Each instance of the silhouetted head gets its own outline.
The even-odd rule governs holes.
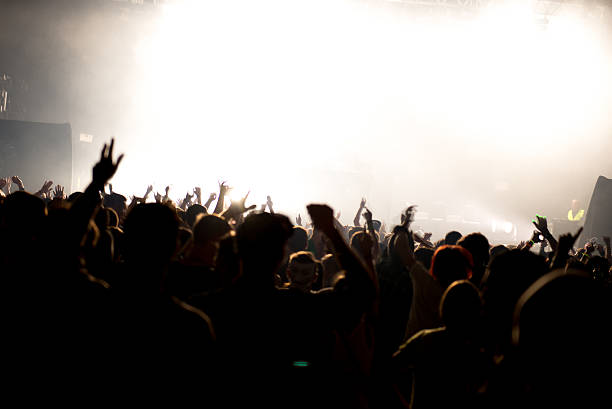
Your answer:
[[[7,196],[4,200],[0,213],[0,229],[5,230],[11,239],[30,240],[36,237],[44,226],[44,221],[47,214],[47,209],[44,201],[37,197],[24,191],[17,191]]]
[[[490,246],[486,237],[480,233],[471,233],[458,240],[457,244],[469,251],[472,256],[474,264],[472,271],[473,272],[471,280],[475,285],[479,286],[487,265],[488,265],[490,255],[489,252]]]
[[[194,226],[197,220],[198,215],[203,214],[207,214],[207,209],[203,206],[199,204],[192,204],[187,210],[185,216],[185,221],[191,229]]]
[[[482,304],[478,289],[469,280],[460,280],[452,283],[445,291],[441,299],[440,306],[440,315],[446,327],[450,331],[467,334],[475,331],[480,323]]]
[[[320,263],[311,252],[305,251],[300,251],[290,255],[287,271],[287,275],[291,288],[294,288],[304,292],[309,292],[319,276],[319,272],[321,268]]]
[[[230,225],[222,218],[216,215],[204,214],[197,218],[193,229],[194,239],[194,244],[201,245],[211,242],[219,242],[223,236],[227,234],[231,229]]]
[[[67,201],[69,202],[73,202],[79,197],[82,195],[82,192],[76,191],[78,192],[74,192],[68,196]]]
[[[286,216],[278,214],[262,213],[255,213],[247,216],[237,230],[238,251],[244,266],[244,276],[256,281],[261,280],[261,283],[273,283],[274,276],[284,258],[286,244],[293,231],[291,222]],[[252,274],[260,274],[253,278]]]
[[[510,250],[505,246],[503,245],[496,245],[490,249],[490,260],[494,259],[497,255],[502,254]]]
[[[609,407],[610,401],[608,390],[612,377],[609,370],[612,359],[610,346],[612,342],[610,323],[611,305],[609,291],[595,281],[587,274],[577,271],[556,270],[535,281],[521,296],[514,311],[514,321],[512,340],[520,356],[522,374],[528,386],[530,402],[545,402],[566,404],[574,400],[581,402],[581,407],[592,407],[591,402],[596,402],[597,407]]]
[[[376,232],[380,232],[380,229],[382,225],[381,221],[374,219],[373,218],[372,223],[373,227]]]
[[[355,226],[348,228],[348,235],[349,239],[352,238],[355,233],[360,232],[364,230],[363,227]]]
[[[321,260],[323,276],[322,281],[322,288],[333,287],[338,279],[341,272],[335,257],[333,254],[326,254]]]
[[[354,233],[350,238],[350,246],[356,254],[360,256],[363,260],[364,256],[363,251],[364,247],[369,243],[372,247],[370,251],[374,251],[373,246],[378,246],[378,239],[374,242],[368,233],[367,234],[365,230],[361,230]],[[375,233],[377,237],[378,238],[378,234],[379,233]]]
[[[453,281],[469,279],[471,276],[473,263],[471,254],[467,250],[460,246],[452,245],[444,245],[436,250],[433,256],[430,273],[440,284],[443,289],[447,288]]]
[[[305,228],[298,226],[293,226],[292,236],[289,239],[288,244],[290,253],[293,253],[306,250],[308,246],[308,234]]]
[[[484,314],[488,329],[492,331],[496,343],[501,346],[510,344],[513,311],[517,301],[526,289],[542,276],[548,272],[548,267],[544,258],[529,251],[525,251],[514,249],[498,255],[491,262],[482,283],[482,291]]]
[[[414,251],[416,260],[420,262],[427,270],[430,270],[433,257],[434,253],[433,249],[426,247],[420,246]]]
[[[462,236],[460,232],[456,231],[450,231],[445,235],[444,244],[449,245],[455,245]]]
[[[104,196],[103,206],[111,208],[116,212],[120,220],[123,220],[126,216],[127,207],[126,203],[127,201],[126,197],[117,193],[113,193]]]
[[[124,257],[127,262],[142,263],[148,265],[164,264],[169,262],[176,249],[179,225],[178,219],[174,210],[165,205],[157,203],[137,204],[129,213],[124,224],[123,245]]]

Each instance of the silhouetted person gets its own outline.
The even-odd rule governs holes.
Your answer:
[[[445,236],[444,240],[444,244],[449,245],[456,245],[460,238],[461,240],[462,235],[460,232],[456,231],[449,231]]]
[[[485,383],[486,361],[481,350],[481,302],[478,290],[470,281],[464,280],[454,282],[445,291],[440,302],[440,315],[444,326],[440,328],[421,330],[402,345],[393,357],[399,391],[405,400],[410,402],[410,408],[475,407],[481,399],[479,391]],[[406,384],[404,378],[412,379],[412,383]]]
[[[457,244],[469,251],[472,256],[474,264],[472,270],[472,276],[470,280],[479,288],[483,276],[488,265],[490,256],[489,251],[490,247],[487,239],[482,233],[471,233],[461,238],[457,243]]]
[[[517,404],[523,407],[600,408],[612,406],[612,398],[609,389],[612,378],[610,370],[612,363],[612,331],[610,324],[612,309],[610,291],[592,279],[590,275],[577,271],[556,270],[544,276],[528,288],[518,301],[514,317],[513,342],[517,349],[517,369],[515,376],[523,392]]]

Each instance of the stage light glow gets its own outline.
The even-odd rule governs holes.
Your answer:
[[[371,204],[385,219],[397,213],[395,205],[385,205],[400,187],[408,186],[410,196],[426,210],[432,193],[429,184],[416,181],[414,176],[426,175],[437,183],[437,190],[460,201],[470,194],[461,190],[459,182],[481,177],[483,187],[506,179],[514,189],[525,174],[518,169],[527,166],[533,171],[548,172],[559,155],[567,154],[568,147],[590,133],[592,141],[602,141],[611,123],[604,110],[611,108],[610,61],[596,32],[571,15],[552,19],[545,30],[537,26],[531,10],[517,6],[487,9],[480,17],[470,20],[420,20],[379,12],[367,12],[350,1],[231,1],[230,2],[184,1],[169,5],[137,48],[135,64],[142,80],[134,86],[131,134],[149,140],[146,147],[138,147],[155,166],[138,163],[117,175],[117,185],[132,190],[153,182],[161,186],[172,181],[178,195],[198,184],[213,192],[221,179],[236,187],[231,197],[251,191],[249,203],[264,204],[266,195],[271,194],[278,211],[304,214],[305,201],[324,200],[349,214],[362,195],[371,197]]]

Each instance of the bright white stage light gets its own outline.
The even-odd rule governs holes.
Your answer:
[[[251,190],[250,203],[263,204],[269,193],[280,211],[304,213],[305,200],[324,200],[348,212],[367,192],[385,219],[398,211],[383,204],[397,186],[409,186],[413,198],[431,196],[431,187],[414,182],[414,175],[434,177],[441,191],[450,196],[460,193],[453,178],[472,177],[484,167],[492,167],[491,180],[500,168],[511,174],[516,167],[535,166],[541,169],[554,164],[553,158],[587,133],[601,135],[602,124],[610,124],[603,110],[610,107],[610,64],[602,52],[602,45],[593,31],[570,18],[551,19],[547,30],[538,29],[529,9],[491,9],[473,21],[422,21],[379,12],[368,12],[349,1],[182,1],[168,6],[154,29],[138,46],[136,62],[142,81],[134,86],[133,133],[148,140],[147,146],[138,146],[156,166],[132,165],[132,170],[117,175],[117,183],[132,191],[154,181],[160,187],[172,181],[178,196],[195,185],[202,185],[205,191],[215,191],[220,179],[236,187],[233,196]]]

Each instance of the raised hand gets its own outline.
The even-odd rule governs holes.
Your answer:
[[[307,208],[314,227],[320,229],[324,233],[328,235],[335,228],[334,223],[334,216],[332,208],[326,205],[322,204],[309,204]]]
[[[406,209],[402,215],[402,219],[401,226],[407,230],[414,219],[414,215],[416,212],[416,205],[411,205]]]
[[[8,177],[6,178],[0,178],[0,189],[2,189],[7,185],[9,177],[8,179]]]
[[[194,187],[193,191],[196,198],[196,203],[200,205],[202,204],[201,200],[201,196],[202,192],[200,187]]]
[[[114,138],[112,138],[110,144],[111,145],[104,144],[99,161],[93,168],[93,184],[100,190],[102,190],[105,184],[112,178],[124,156],[123,154],[119,155],[116,162],[113,159]]]
[[[583,227],[580,227],[574,236],[570,233],[567,233],[560,236],[558,242],[556,249],[552,267],[555,268],[559,268],[563,266],[569,255],[569,251],[573,249],[577,239],[580,235],[582,233]]]
[[[162,195],[158,192],[157,191],[154,195],[154,200],[155,198],[156,203],[161,203],[162,201]]]
[[[209,195],[209,199],[207,199],[211,202],[213,201],[217,198],[217,194],[213,192]]]
[[[274,214],[273,203],[270,196],[268,194],[267,199],[267,203],[266,203],[270,211],[270,213]]]
[[[536,214],[536,219],[531,221],[534,225],[539,231],[543,233],[547,233],[549,231],[548,229],[546,216],[541,216]]]
[[[54,199],[58,199],[63,200],[65,199],[64,188],[64,187],[60,185],[56,185],[55,187],[54,194]]]
[[[12,176],[11,180],[12,180],[13,184],[14,183],[18,186],[20,191],[24,191],[25,190],[24,185],[21,179],[17,176]]]
[[[162,196],[162,201],[166,202],[167,200],[168,202],[169,196],[170,186],[166,186],[165,191],[165,193],[163,197]]]
[[[298,213],[297,217],[296,218],[296,223],[298,226],[302,226],[302,219],[300,214]]]
[[[11,193],[12,179],[9,177],[8,177],[4,179],[6,179],[6,190],[9,195]]]
[[[192,204],[192,199],[194,195],[193,194],[189,194],[189,192],[187,192],[185,197],[180,206],[183,210],[186,210],[187,207]]]
[[[146,197],[147,199],[149,195],[153,190],[153,186],[151,185],[150,184],[147,188],[147,189],[144,196],[143,197],[146,201]]]
[[[251,210],[256,208],[255,204],[247,207],[245,203],[250,193],[250,190],[244,197],[237,201],[232,201],[230,207],[223,213],[228,215],[236,220],[244,213]]]
[[[53,181],[45,181],[40,189],[34,195],[39,197],[44,198],[51,192],[51,186],[53,185]]]
[[[219,183],[219,189],[220,195],[225,195],[232,189],[229,185],[228,186],[226,181],[224,181]]]
[[[529,240],[535,244],[541,242],[540,236],[541,234],[539,230],[534,230],[532,234],[531,240]]]
[[[578,236],[582,233],[583,227],[580,227],[575,235],[568,233],[560,236],[558,244],[559,253],[563,252],[565,254],[571,250],[574,246],[577,240]]]
[[[353,225],[356,226],[360,226],[360,223],[361,213],[366,203],[366,199],[364,198],[361,199],[360,205],[353,220]]]
[[[365,210],[364,214],[363,212],[363,217],[365,218],[367,223],[370,223],[372,220],[373,215],[371,211],[366,207]]]

